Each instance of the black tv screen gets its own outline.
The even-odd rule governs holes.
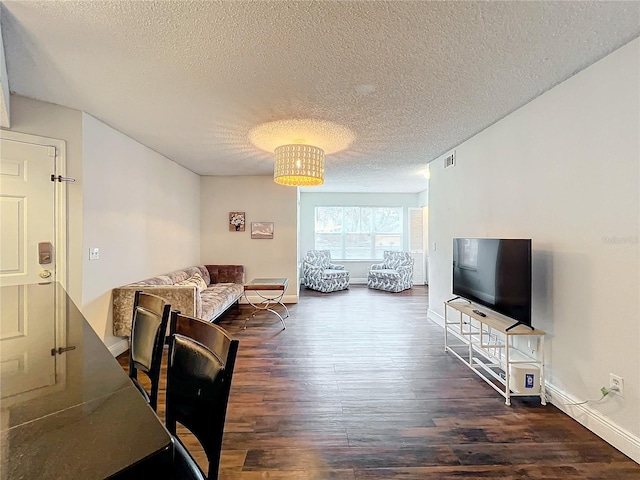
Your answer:
[[[531,239],[458,238],[454,238],[453,243],[453,294],[484,306],[531,327]]]

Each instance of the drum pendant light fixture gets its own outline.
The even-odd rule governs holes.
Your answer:
[[[275,153],[274,181],[279,184],[298,187],[323,185],[324,181],[324,150],[314,146],[302,144],[290,144],[277,147]]]

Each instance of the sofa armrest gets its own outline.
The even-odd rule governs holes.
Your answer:
[[[317,278],[321,277],[323,273],[326,268],[325,267],[316,265],[306,262],[304,270],[304,278],[307,279]]]
[[[170,305],[172,310],[177,310],[186,315],[198,317],[202,309],[201,298],[195,286],[177,286],[165,285],[161,286],[145,285],[129,285],[113,289],[113,336],[129,336],[131,332],[131,328],[133,316],[133,305],[135,292],[139,290],[148,293],[161,297]]]
[[[414,266],[412,265],[402,265],[397,267],[396,266],[395,270],[402,271],[413,271]]]
[[[406,279],[409,279],[413,277],[413,267],[412,265],[408,265],[406,266],[401,266],[396,269],[401,276]]]
[[[205,265],[205,266],[209,272],[211,280],[211,284],[220,283],[230,283],[245,284],[245,273],[243,265]]]
[[[373,264],[370,266],[370,270],[382,270],[387,268],[387,266],[383,263],[375,263],[377,264]]]

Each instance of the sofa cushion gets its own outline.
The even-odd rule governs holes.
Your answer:
[[[208,287],[201,275],[200,272],[196,272],[190,277],[184,280],[175,283],[174,285],[183,286],[193,285],[197,288],[200,293]]]
[[[212,283],[211,280],[209,271],[206,266],[202,265],[197,266],[197,267],[206,285],[207,286],[208,286]]]
[[[209,320],[215,319],[218,315],[222,313],[241,296],[244,290],[243,285],[232,283],[218,283],[209,287],[201,292],[202,306],[202,318]]]
[[[372,276],[387,277],[397,277],[400,275],[398,271],[394,269],[379,269],[375,270],[371,270],[368,274]]]
[[[349,272],[345,270],[328,269],[324,269],[322,272],[322,279],[341,278],[349,278]]]
[[[200,270],[196,267],[188,267],[188,268],[176,271],[166,274],[172,281],[174,285],[178,283],[186,280],[193,276],[196,272],[200,274]]]

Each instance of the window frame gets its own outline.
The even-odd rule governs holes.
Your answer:
[[[398,205],[317,205],[314,208],[314,217],[313,221],[314,229],[314,249],[331,250],[332,259],[343,262],[374,261],[382,260],[384,250],[393,250],[402,251],[405,239],[404,224],[405,207]],[[318,209],[342,209],[342,217],[338,232],[318,232],[317,227]],[[362,209],[370,209],[370,232],[348,232],[345,228],[345,213],[347,209],[359,209],[358,218],[362,218]],[[375,229],[376,209],[393,209],[397,210],[399,223],[398,230],[392,232]],[[369,235],[369,252],[367,257],[355,258],[347,258],[347,252],[349,245],[346,240],[347,235]],[[340,255],[336,254],[334,249],[325,246],[321,247],[318,246],[318,235],[322,235],[329,236],[334,235],[340,238],[339,243]],[[398,246],[376,247],[376,239],[382,236],[398,237]]]

